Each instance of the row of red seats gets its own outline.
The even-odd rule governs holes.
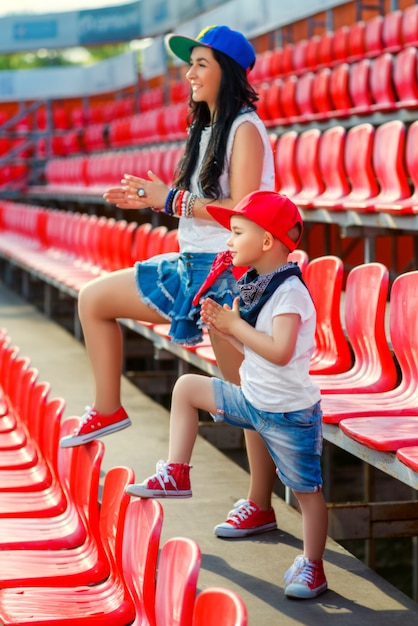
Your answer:
[[[65,192],[66,187],[68,192],[73,194],[86,192],[101,195],[106,187],[113,185],[119,185],[123,174],[127,173],[145,177],[149,168],[166,183],[171,184],[174,170],[184,150],[182,145],[173,144],[166,147],[146,148],[141,150],[123,151],[116,152],[112,151],[93,155],[51,159],[47,164],[45,173],[48,190],[56,188],[57,192]]]
[[[418,104],[418,51],[416,47],[408,47],[395,54],[387,52],[373,58],[364,58],[352,64],[341,63],[332,68],[325,67],[316,71],[308,71],[300,76],[294,74],[263,83],[258,88],[260,97],[259,112],[267,127],[271,127],[329,121],[336,118],[348,118],[354,116],[371,116],[377,113],[395,113],[399,111],[415,109]]]
[[[115,118],[109,122],[91,124],[81,128],[76,127],[63,133],[54,133],[51,138],[51,154],[57,156],[64,156],[81,153],[89,153],[112,148],[121,148],[153,143],[171,142],[185,139],[187,130],[186,117],[188,108],[186,101],[182,103],[174,104],[125,116]],[[35,141],[35,150],[38,157],[45,158],[47,154],[47,140],[44,136]]]
[[[303,209],[323,208],[333,211],[351,210],[360,212],[415,213],[418,208],[418,122],[408,125],[400,120],[393,120],[376,127],[368,122],[356,125],[348,130],[339,124],[323,131],[313,128],[300,132],[290,129],[278,137],[271,132],[270,138],[275,151],[276,188],[290,197]],[[174,146],[167,148],[149,148],[138,151],[114,153],[50,160],[46,172],[48,189],[72,193],[89,191],[99,195],[109,185],[119,184],[122,175],[127,172],[144,176],[149,168],[170,185],[173,170],[184,148]]]
[[[150,223],[139,225],[133,222],[66,211],[55,210],[3,201],[0,205],[0,237],[2,233],[0,248],[3,255],[27,265],[38,275],[59,283],[77,293],[83,284],[100,274],[132,266],[136,260],[141,260],[162,253],[178,251],[177,229],[170,231],[164,226],[152,228]]]
[[[416,47],[409,46],[396,53],[385,52],[373,58],[364,57],[353,63],[341,62],[332,67],[327,66],[316,70],[309,70],[300,75],[292,73],[285,77],[262,83],[257,87],[260,98],[257,110],[268,128],[350,117],[415,109],[418,105],[418,51]],[[63,155],[115,148],[168,141],[183,140],[186,135],[186,124],[187,104],[183,102],[153,109],[115,119],[111,122],[87,126],[83,132],[76,128],[62,134],[55,134],[52,138],[52,154]],[[45,137],[37,141],[37,156],[45,156]]]
[[[406,46],[418,46],[418,8],[415,4],[403,10],[398,10],[373,17],[366,21],[360,20],[349,26],[344,26],[334,31],[328,31],[321,35],[317,35],[258,54],[256,64],[252,74],[252,81],[257,84],[263,81],[270,81],[277,77],[284,77],[292,74],[299,75],[307,71],[312,71],[342,63],[352,63],[362,59],[377,56],[385,52],[396,53]]]
[[[417,145],[418,121],[408,126],[399,120],[384,123],[376,128],[369,123],[359,124],[347,130],[341,126],[334,126],[324,131],[314,128],[298,133],[292,130],[278,137],[276,149],[276,161],[277,187],[304,209],[324,208],[330,211],[347,211],[415,214],[418,207],[418,179],[417,175],[418,153]]]
[[[0,507],[1,548],[4,558],[0,567],[0,619],[3,624],[98,625],[124,626],[130,623],[145,626],[166,626],[175,619],[179,626],[210,626],[215,618],[221,626],[247,626],[247,612],[244,602],[238,594],[223,588],[208,588],[196,597],[201,558],[199,546],[195,541],[180,537],[166,540],[159,554],[164,510],[158,501],[137,499],[131,502],[125,488],[135,480],[132,468],[121,466],[112,468],[106,472],[99,508],[99,484],[105,445],[99,440],[74,449],[59,449],[59,438],[79,426],[80,418],[62,419],[65,404],[62,398],[49,399],[49,384],[38,382],[38,372],[11,342],[5,330],[1,328],[0,333],[0,491],[2,495]]]

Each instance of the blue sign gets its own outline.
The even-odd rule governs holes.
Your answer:
[[[54,19],[47,19],[40,21],[34,21],[22,20],[16,21],[13,25],[13,39],[17,41],[40,39],[53,39],[57,37],[57,21]]]
[[[77,25],[78,35],[78,41],[81,45],[86,44],[103,43],[128,40],[141,36],[140,3],[136,2],[130,4],[99,9],[91,10],[84,10],[79,12]]]

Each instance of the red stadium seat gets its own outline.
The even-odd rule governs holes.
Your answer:
[[[105,478],[100,516],[100,528],[110,567],[109,577],[95,584],[81,584],[77,580],[70,586],[58,587],[54,584],[40,586],[18,587],[0,590],[0,611],[2,623],[6,626],[13,624],[31,624],[35,626],[62,626],[67,623],[73,626],[123,626],[134,623],[136,612],[131,594],[121,574],[125,519],[130,498],[125,492],[128,485],[133,482],[133,472],[130,468],[118,467],[109,469]]]
[[[411,195],[404,165],[405,143],[405,135],[406,131],[404,123],[399,120],[393,120],[380,125],[377,129],[374,137],[373,154],[373,168],[378,180],[380,191],[376,196],[372,196],[362,201],[356,201],[344,199],[342,203],[342,208],[358,211],[374,211],[376,205],[385,204],[392,204]]]
[[[375,131],[374,127],[370,123],[365,123],[354,126],[348,130],[345,143],[344,164],[345,168],[351,188],[349,194],[341,199],[336,201],[332,207],[334,210],[343,208],[346,201],[357,203],[362,202],[376,196],[378,192],[378,187],[374,171],[372,165],[373,143]]]
[[[403,199],[397,200],[393,202],[375,203],[375,210],[380,212],[397,213],[414,213],[418,211],[418,121],[412,123],[407,132],[405,152],[405,166],[406,170],[405,174],[407,179],[411,181],[412,187],[412,191]]]
[[[281,50],[281,75],[284,76],[291,74],[294,70],[293,63],[293,56],[294,44],[289,42],[284,45]]]
[[[200,570],[201,558],[200,548],[194,540],[188,538],[176,537],[166,541],[161,550],[158,567],[155,602],[156,626],[166,626],[170,624],[178,624],[178,626],[186,626],[192,624],[192,619],[195,601],[198,575]]]
[[[301,190],[290,198],[301,207],[310,207],[314,198],[315,198],[324,191],[324,184],[322,180],[319,168],[319,144],[321,135],[321,131],[317,128],[313,128],[300,133],[297,143],[296,150],[296,164],[297,176],[301,183]]]
[[[329,83],[329,93],[332,104],[332,110],[330,115],[333,117],[346,117],[350,115],[350,112],[353,107],[353,103],[350,96],[349,82],[350,78],[350,67],[348,63],[341,63],[334,67],[331,72]]]
[[[293,49],[293,61],[292,63],[295,75],[302,74],[306,71],[307,65],[307,57],[308,39],[302,39],[294,44]]]
[[[313,106],[316,112],[315,119],[326,119],[332,114],[333,108],[333,104],[331,99],[330,86],[331,68],[325,67],[316,72],[312,87],[312,94]]]
[[[356,393],[382,391],[394,388],[397,383],[397,372],[394,360],[388,344],[385,329],[385,319],[389,279],[389,270],[381,263],[367,263],[355,267],[349,272],[346,284],[344,304],[344,316],[346,333],[354,356],[353,366],[345,372],[331,375],[313,375],[313,379],[321,389],[321,393]]]
[[[351,25],[348,35],[347,45],[348,47],[348,54],[347,61],[350,63],[363,59],[366,53],[365,40],[365,22],[362,20],[360,20]]]
[[[349,55],[348,40],[349,40],[350,28],[345,25],[337,29],[335,33],[333,44],[333,51],[334,63],[341,63],[347,61]]]
[[[298,138],[298,133],[294,130],[289,130],[281,135],[277,141],[275,152],[275,162],[276,190],[290,197],[291,198],[301,190],[301,183],[299,179],[296,164],[296,153]]]
[[[130,502],[127,511],[124,531],[123,550],[122,558],[124,579],[132,594],[136,610],[136,618],[131,626],[155,626],[155,600],[157,567],[160,541],[163,523],[163,509],[161,503],[156,500],[139,498]]]
[[[199,593],[196,599],[194,609],[192,626],[247,626],[248,622],[247,610],[244,602],[240,596],[234,591],[222,588],[216,588],[208,587]]]
[[[299,110],[296,101],[296,89],[298,82],[298,78],[293,74],[283,79],[281,87],[280,96],[280,103],[283,114],[283,118],[282,123],[291,123],[291,119],[299,117]]]
[[[371,65],[371,59],[364,58],[350,66],[349,89],[349,93],[353,106],[349,113],[353,115],[371,114],[373,103],[369,84]]]
[[[397,96],[396,106],[400,109],[405,109],[416,108],[418,104],[418,53],[416,47],[408,46],[398,53],[395,57],[393,71],[393,81]]]
[[[394,388],[387,391],[370,393],[352,394],[343,393],[323,395],[322,399],[323,421],[327,423],[338,423],[343,419],[362,416],[371,417],[378,415],[391,417],[399,415],[418,415],[418,336],[416,332],[418,311],[418,271],[412,271],[397,276],[392,286],[389,307],[389,324],[391,345],[399,366],[401,374],[401,382]]]
[[[341,324],[340,311],[343,276],[343,261],[338,257],[330,255],[316,258],[310,261],[304,272],[304,279],[308,287],[316,307],[317,315],[315,338],[315,351],[311,358],[310,369],[311,373],[331,374],[346,371],[351,367],[352,363],[351,353]]]
[[[412,469],[413,471],[418,472],[418,446],[410,446],[404,447],[398,449],[396,453],[397,458],[403,463]]]
[[[350,188],[345,169],[344,163],[346,132],[344,127],[337,125],[328,129],[323,132],[320,139],[318,160],[320,175],[325,187],[324,191],[311,200],[311,205],[314,208],[333,208],[336,203],[349,194]]]
[[[402,34],[402,30],[403,12],[400,10],[395,10],[385,14],[383,21],[382,34],[383,44],[385,51],[393,53],[397,52],[402,49],[403,45]]]
[[[408,7],[403,10],[403,14],[401,28],[401,35],[404,46],[418,46],[418,5],[415,4]]]
[[[283,80],[280,78],[275,78],[270,84],[269,89],[266,95],[265,99],[265,103],[266,111],[269,121],[269,125],[278,125],[285,115],[282,105],[281,100],[281,95],[283,87]]]
[[[384,20],[382,15],[376,15],[365,22],[365,40],[366,56],[372,57],[380,54],[384,51],[383,32],[383,24]]]
[[[318,44],[318,60],[319,66],[323,66],[328,67],[332,65],[334,61],[333,51],[334,41],[334,31],[327,31],[320,36],[320,40]]]
[[[397,97],[393,84],[393,57],[389,52],[378,56],[373,59],[370,74],[370,89],[374,103],[371,107],[371,112],[378,111],[388,111],[396,109]]]
[[[317,35],[309,37],[306,52],[306,64],[308,70],[314,70],[319,66],[318,50],[320,39],[321,38]]]
[[[297,263],[302,273],[302,275],[308,265],[309,259],[308,253],[304,250],[300,249],[296,249],[288,254],[288,261],[291,261]]]

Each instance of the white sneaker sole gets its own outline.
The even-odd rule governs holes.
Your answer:
[[[172,491],[152,490],[138,484],[136,485],[134,484],[127,487],[126,491],[129,495],[138,497],[147,498],[187,498],[192,497],[192,490]]]
[[[219,537],[226,538],[239,538],[254,535],[273,530],[277,529],[277,522],[272,522],[270,523],[251,528],[243,529],[238,529],[234,528],[228,524],[220,524],[214,528],[214,534]]]
[[[296,599],[308,599],[315,598],[328,589],[327,582],[325,582],[314,590],[309,589],[309,587],[297,583],[295,584],[291,583],[285,588],[284,593],[286,597]]]
[[[60,448],[74,447],[79,446],[92,441],[99,439],[104,436],[131,426],[132,423],[129,417],[123,420],[116,423],[89,433],[82,435],[69,436],[65,437],[60,440]]]

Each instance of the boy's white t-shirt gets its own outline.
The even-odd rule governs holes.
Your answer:
[[[310,361],[315,345],[315,339],[316,311],[309,292],[297,276],[292,276],[279,286],[260,311],[255,328],[271,336],[273,319],[277,315],[288,313],[297,313],[300,317],[300,325],[295,350],[289,363],[284,366],[276,365],[268,361],[244,346],[244,360],[240,369],[242,391],[247,399],[255,408],[271,412],[290,412],[305,409],[315,404],[320,398],[320,389],[312,380],[309,374]]]

